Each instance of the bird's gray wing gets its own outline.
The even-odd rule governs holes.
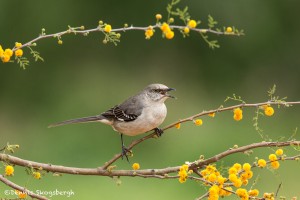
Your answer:
[[[114,107],[101,114],[103,116],[109,119],[113,119],[116,120],[129,122],[130,121],[134,121],[142,112],[143,106],[140,102],[138,96],[136,96],[128,99],[121,104]]]

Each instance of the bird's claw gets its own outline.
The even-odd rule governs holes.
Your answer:
[[[157,127],[157,128],[154,129],[155,132],[158,137],[162,136],[162,135],[164,131],[161,129]]]
[[[132,153],[132,151],[128,149],[128,148],[123,145],[122,146],[122,151],[121,156],[122,154],[122,161],[125,156],[126,158],[126,159],[129,163],[128,155],[131,155]]]

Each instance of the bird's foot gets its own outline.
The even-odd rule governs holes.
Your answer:
[[[122,151],[121,156],[122,154],[122,161],[125,156],[127,158],[125,159],[129,162],[128,156],[131,156],[132,155],[132,151],[128,149],[128,148],[123,145],[122,146]]]
[[[162,135],[164,131],[161,129],[157,127],[157,128],[154,129],[155,132],[158,137],[162,136]]]

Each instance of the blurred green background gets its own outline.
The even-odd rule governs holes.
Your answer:
[[[144,39],[144,33],[139,31],[130,31],[122,33],[121,42],[118,46],[102,44],[103,36],[99,33],[92,33],[88,37],[69,35],[63,38],[64,45],[58,46],[56,39],[39,40],[37,49],[46,62],[32,62],[24,72],[16,63],[0,64],[0,147],[8,142],[21,145],[15,155],[25,159],[61,165],[81,167],[98,167],[120,151],[120,136],[109,127],[98,123],[75,125],[48,129],[46,125],[58,121],[97,114],[102,112],[140,90],[150,83],[163,83],[178,90],[173,94],[179,99],[167,101],[169,112],[164,125],[205,110],[218,108],[226,97],[234,93],[242,96],[245,101],[251,103],[267,101],[266,91],[275,83],[278,87],[277,94],[282,97],[287,96],[290,101],[300,100],[299,17],[300,1],[261,1],[211,0],[191,1],[183,0],[180,6],[189,6],[192,18],[202,20],[201,26],[205,27],[209,13],[219,22],[219,26],[234,26],[245,30],[246,35],[242,37],[209,36],[220,41],[221,49],[211,50],[198,34],[192,32],[190,37],[183,39],[177,31],[174,39],[170,41],[162,39],[158,30],[150,41]],[[117,27],[122,27],[124,23],[145,26],[155,23],[155,13],[161,13],[166,20],[165,8],[169,1],[91,1],[33,1],[1,0],[0,15],[0,43],[4,48],[12,47],[15,41],[24,43],[38,36],[42,28],[46,28],[46,33],[55,33],[66,29],[67,25],[94,28],[100,19]],[[149,140],[135,148],[131,163],[139,162],[143,169],[181,165],[186,161],[194,161],[201,155],[209,157],[226,150],[235,144],[242,145],[262,141],[252,126],[253,109],[244,109],[244,119],[240,122],[232,121],[232,113],[222,113],[213,118],[203,118],[204,125],[198,128],[191,123],[182,124],[181,130],[171,129],[158,140]],[[190,181],[181,185],[177,180],[161,180],[123,177],[121,186],[117,186],[113,179],[105,177],[65,175],[53,178],[50,174],[38,181],[27,176],[23,168],[16,167],[15,176],[9,179],[34,191],[72,191],[76,194],[69,199],[193,199],[203,194],[206,190],[201,184]],[[281,164],[281,168],[274,173],[267,170],[254,169],[255,176],[259,174],[259,182],[254,186],[262,191],[274,192],[282,181],[283,186],[278,194],[290,198],[294,196],[300,197],[299,175],[299,163],[287,161]],[[275,140],[282,136],[288,138],[299,124],[299,105],[286,109],[275,109],[275,117],[268,118],[262,117],[260,123],[266,134]],[[218,164],[228,166],[238,162],[253,162],[255,157],[265,158],[273,151],[269,149],[259,149],[249,156],[240,154],[231,156]],[[131,165],[124,161],[117,161],[118,169],[130,169]],[[2,193],[9,188],[0,183],[0,198],[13,198]],[[295,151],[286,147],[286,155],[296,155]],[[55,196],[51,199],[65,199],[67,196]],[[125,137],[126,143],[138,138]],[[246,188],[251,188],[254,178]],[[29,52],[25,50],[25,56],[29,57]]]

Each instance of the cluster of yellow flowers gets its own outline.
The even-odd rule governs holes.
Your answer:
[[[5,175],[8,176],[13,176],[14,174],[14,167],[11,165],[6,165],[5,168]],[[32,172],[32,176],[36,179],[41,179],[41,173],[37,171],[33,171],[35,172]]]
[[[277,149],[275,153],[276,154],[270,154],[269,156],[270,166],[274,169],[278,169],[280,165],[279,161],[277,160],[280,160],[276,157],[278,156],[282,157],[279,159],[283,159],[283,150],[281,149]],[[257,166],[261,168],[264,168],[266,165],[266,160],[262,159],[259,159],[257,162]]]
[[[236,163],[231,167],[230,167],[228,171],[229,175],[228,179],[232,182],[234,186],[238,188],[242,186],[243,185],[241,184],[246,185],[248,184],[248,180],[252,178],[253,174],[253,173],[251,170],[251,165],[248,163],[244,163],[243,166],[241,164],[237,163]]]
[[[179,173],[178,171],[179,181],[181,183],[187,182],[186,181],[188,177],[188,174],[191,174],[192,172],[192,170],[189,170],[189,166],[187,164],[183,164],[180,168]]]
[[[213,184],[210,188],[209,191],[209,200],[216,200],[220,197],[228,196],[231,195],[232,188],[230,187],[223,187],[223,185],[227,179],[221,175],[219,171],[217,170],[215,166],[211,165],[208,165],[205,169],[200,172],[200,173],[205,180],[208,181]]]
[[[170,22],[168,23],[164,22],[160,25],[160,28],[162,32],[164,37],[167,39],[173,39],[175,34],[173,30],[170,27],[169,23],[173,23],[172,22],[175,20],[172,18],[171,17],[168,21]],[[183,33],[187,34],[190,32],[190,28],[194,28],[197,26],[197,22],[194,20],[189,20],[186,27],[183,28]],[[146,39],[150,39],[154,34],[155,31],[154,30],[152,26],[149,26],[148,29],[145,30],[145,37]],[[157,22],[157,24],[159,24],[159,20],[163,19],[161,14],[157,14],[155,15]]]
[[[4,50],[3,49],[1,45],[0,46],[0,57],[2,61],[3,62],[5,63],[10,61],[10,60],[14,53],[10,48],[8,48]],[[20,57],[22,57],[23,53],[23,50],[21,49],[19,49],[15,51],[15,56]],[[20,43],[16,42],[15,45],[16,48],[19,48],[23,45]]]

